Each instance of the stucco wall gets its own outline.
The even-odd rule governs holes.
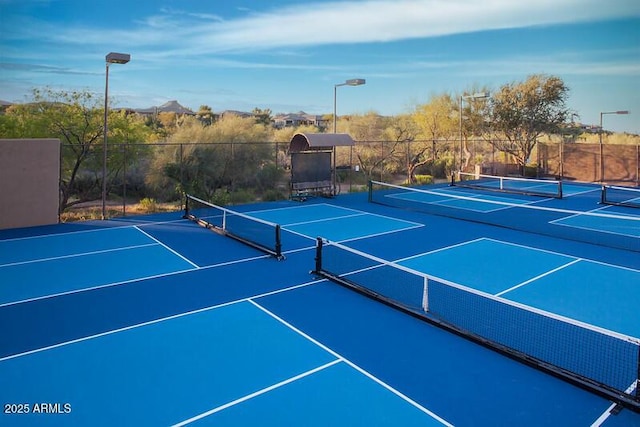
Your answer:
[[[59,195],[60,151],[60,141],[56,139],[0,139],[0,229],[34,226],[39,225],[58,223]]]

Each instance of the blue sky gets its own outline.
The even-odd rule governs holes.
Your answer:
[[[215,111],[269,108],[275,113],[301,111],[317,114],[332,113],[334,85],[351,78],[366,78],[366,86],[338,88],[338,114],[376,112],[386,115],[407,113],[434,94],[457,94],[483,87],[495,90],[505,83],[525,80],[529,74],[540,73],[560,76],[570,88],[568,103],[583,123],[598,124],[601,111],[630,110],[630,116],[606,115],[604,128],[640,134],[640,1],[636,0],[293,0],[127,0],[0,0],[0,99],[17,103],[27,100],[32,88],[47,87],[65,90],[88,90],[104,96],[105,55],[109,52],[130,53],[131,63],[110,66],[109,94],[116,106],[142,108],[156,106],[173,99],[194,110],[204,103]]]

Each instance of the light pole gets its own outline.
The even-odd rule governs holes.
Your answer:
[[[106,219],[106,197],[107,163],[108,115],[108,92],[109,70],[109,64],[127,64],[130,60],[130,55],[123,53],[116,53],[112,52],[106,55],[105,92],[104,121],[103,157],[102,174],[102,220]]]
[[[337,84],[334,85],[333,110],[333,134],[337,133],[337,87],[342,86],[355,86],[364,85],[367,80],[358,78],[359,79],[351,79],[347,80],[343,83]],[[333,188],[334,194],[336,191],[337,184],[336,179],[336,149],[334,145],[332,149],[333,165]],[[352,170],[349,171],[350,179],[350,189],[351,187],[351,178]],[[353,147],[351,147],[350,160],[350,164],[352,161],[351,159]],[[351,163],[350,168],[352,167]]]
[[[462,119],[463,100],[474,99],[484,99],[489,98],[490,94],[487,92],[480,92],[470,95],[461,95],[459,98],[459,151],[459,165],[458,172],[462,171],[463,147]]]
[[[603,115],[615,114],[620,115],[625,115],[629,114],[629,111],[623,110],[618,111],[600,112],[599,138],[600,174],[600,182],[603,183],[604,181],[604,161],[603,142],[602,138],[603,128]]]
[[[333,114],[333,133],[337,133],[337,101],[337,87],[342,86],[355,86],[364,85],[367,81],[364,79],[350,79],[342,83],[334,85]]]

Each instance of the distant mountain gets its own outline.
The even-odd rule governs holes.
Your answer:
[[[142,114],[151,114],[163,112],[172,112],[178,114],[185,115],[195,115],[195,112],[188,108],[181,105],[175,100],[171,100],[160,106],[156,107],[152,107],[144,109],[134,109],[135,112]]]

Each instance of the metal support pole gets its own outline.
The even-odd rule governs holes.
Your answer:
[[[106,185],[107,175],[107,161],[108,117],[108,92],[109,70],[109,62],[106,62],[106,70],[105,93],[104,116],[104,123],[103,130],[104,134],[103,143],[103,153],[102,176],[102,210],[101,219],[104,220],[106,219],[106,193],[107,189]]]

